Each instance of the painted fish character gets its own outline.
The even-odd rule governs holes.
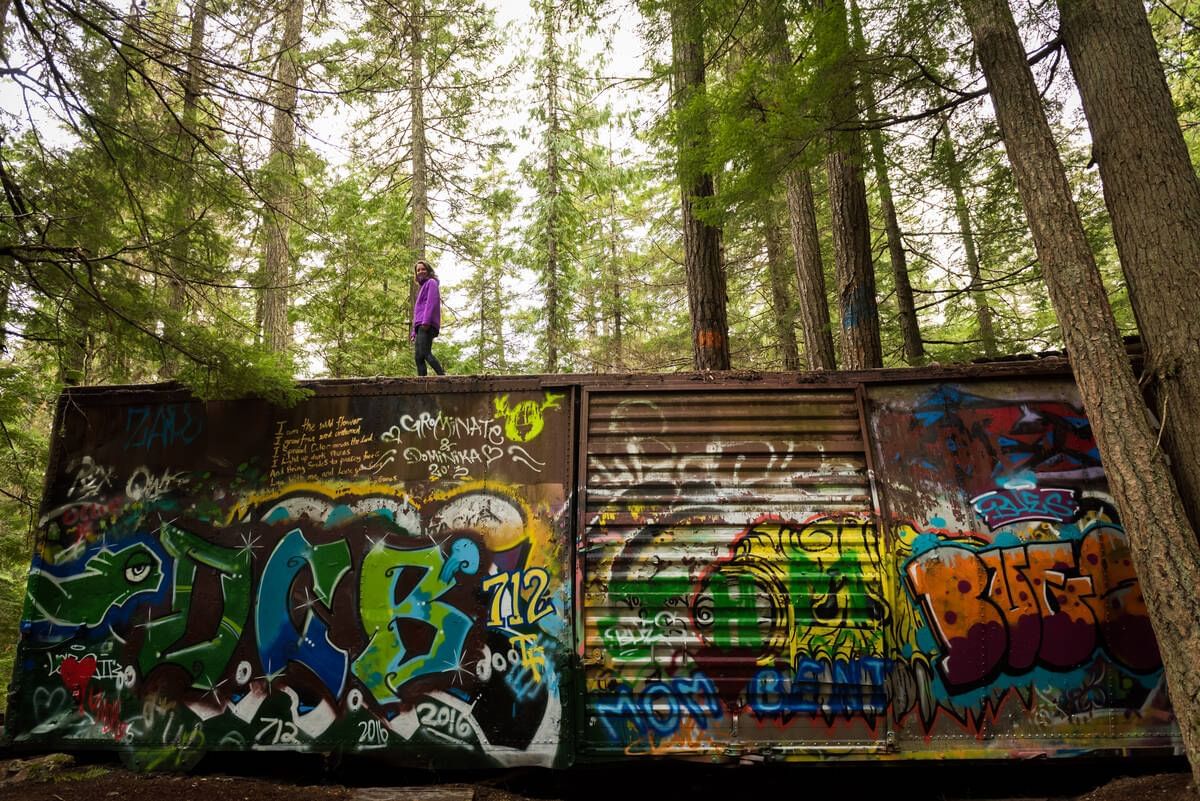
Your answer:
[[[136,595],[153,593],[159,590],[163,577],[162,561],[146,543],[138,542],[112,551],[106,546],[85,562],[82,570],[73,575],[57,576],[39,568],[31,569],[28,586],[29,600],[33,610],[32,619],[62,626],[99,626],[111,610],[121,607]]]

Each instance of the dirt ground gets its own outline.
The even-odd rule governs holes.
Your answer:
[[[1197,797],[1190,783],[1190,773],[1172,773],[1133,777],[1123,777],[1109,782],[1079,797],[1078,801],[1194,801]]]
[[[845,801],[884,799],[891,801],[975,801],[1198,801],[1184,763],[1169,763],[1167,771],[1115,777],[1101,765],[1091,772],[1099,786],[1075,766],[1014,763],[1000,769],[940,764],[896,769],[863,767],[850,771],[804,771],[804,766],[726,768],[713,771],[669,765],[650,770],[616,766],[558,772],[538,771],[474,774],[464,782],[463,774],[447,775],[356,765],[333,770],[312,764],[288,765],[265,756],[256,764],[215,765],[254,776],[202,771],[186,774],[137,774],[105,761],[79,763],[65,754],[38,757],[0,761],[0,801],[277,801],[598,801],[632,801],[686,798],[690,801],[727,801],[765,793],[801,799],[832,797]]]

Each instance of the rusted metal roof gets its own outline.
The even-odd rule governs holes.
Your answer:
[[[453,375],[433,377],[364,377],[298,381],[297,386],[319,396],[346,394],[362,395],[443,392],[499,391],[572,385],[591,390],[608,389],[695,388],[698,384],[712,388],[754,386],[793,389],[808,387],[965,380],[975,378],[999,378],[1068,375],[1071,366],[1065,356],[1053,354],[1042,357],[1014,358],[983,363],[935,365],[854,371],[767,372],[744,370],[667,373],[597,373],[506,375]],[[187,389],[174,381],[155,384],[123,385],[94,385],[67,388],[64,395],[116,403],[128,402],[129,397],[150,393],[158,400],[192,397]]]

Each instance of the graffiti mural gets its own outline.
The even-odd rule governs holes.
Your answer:
[[[247,401],[230,410],[217,405],[144,403],[115,414],[82,401],[63,415],[64,438],[95,445],[53,480],[29,582],[8,730],[18,742],[107,744],[153,756],[152,765],[172,764],[189,751],[235,748],[390,749],[403,761],[550,765],[569,757],[564,744],[568,706],[562,702],[571,644],[569,552],[563,534],[568,499],[565,394],[517,389],[501,393],[315,398],[286,413]]]
[[[893,520],[893,554],[899,594],[918,610],[912,626],[892,629],[892,705],[900,736],[949,739],[960,734],[1019,742],[1022,736],[1055,736],[1083,744],[1136,735],[1171,737],[1161,662],[1120,519],[1109,498],[1091,429],[1069,385],[1050,385],[1034,397],[1009,385],[996,386],[997,398],[948,384],[919,391],[881,392],[872,424]]]
[[[1087,747],[1121,747],[1133,737],[1172,739],[1160,660],[1118,515],[1108,497],[1094,439],[1069,385],[1057,383],[1038,395],[983,396],[951,384],[876,389],[868,420],[883,506],[875,512],[865,491],[867,460],[832,436],[854,412],[828,392],[771,401],[770,421],[756,438],[729,436],[727,419],[745,416],[756,401],[744,394],[733,403],[697,393],[595,402],[589,493],[606,500],[591,516],[584,560],[588,746],[602,753],[804,758],[868,753],[883,757],[918,750],[971,756],[1036,752],[1037,737]],[[676,423],[685,402],[702,423]],[[821,446],[806,450],[807,438],[821,438]],[[658,486],[673,487],[661,501]]]
[[[887,674],[884,633],[892,615],[883,570],[883,541],[873,512],[853,393],[735,396],[701,393],[592,402],[592,447],[588,495],[606,499],[589,522],[585,565],[588,746],[602,753],[724,755],[764,748],[775,751],[855,744],[871,750],[884,741]]]
[[[976,551],[956,545],[933,547],[914,557],[905,570],[912,593],[922,602],[928,624],[936,636],[943,655],[937,665],[947,686],[955,689],[976,687],[1000,673],[1021,674],[1037,665],[1065,671],[1087,662],[1098,648],[1111,662],[1138,673],[1157,671],[1162,665],[1131,562],[1124,532],[1114,524],[1093,524],[1078,541],[1038,542]]]
[[[887,706],[883,630],[891,610],[882,590],[879,539],[875,526],[856,516],[818,517],[802,522],[767,517],[730,536],[724,555],[684,557],[686,572],[664,563],[662,545],[705,523],[705,517],[683,512],[675,522],[648,526],[626,542],[607,580],[607,596],[619,605],[595,618],[611,668],[593,684],[594,712],[607,737],[629,749],[643,746],[661,753],[680,731],[709,732],[715,722],[729,722],[740,714],[783,734],[800,717],[829,726],[853,717],[873,729]]]
[[[564,766],[575,760],[654,756],[744,762],[842,758],[1023,757],[1180,746],[1159,656],[1122,522],[1109,494],[1091,429],[1071,383],[1062,377],[934,382],[897,371],[855,386],[690,382],[477,380],[434,394],[415,382],[362,381],[316,384],[314,397],[287,411],[256,401],[200,403],[169,389],[73,391],[60,406],[54,455],[25,602],[6,729],[19,745],[113,747],[146,767],[180,767],[207,750],[379,751],[407,764]]]

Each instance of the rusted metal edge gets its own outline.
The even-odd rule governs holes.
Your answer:
[[[575,376],[567,374],[538,376],[516,376],[494,377],[487,376],[423,377],[370,377],[347,379],[328,379],[296,382],[296,386],[312,393],[314,398],[388,396],[412,394],[524,391],[572,386],[578,386]],[[96,385],[66,388],[62,395],[76,401],[85,401],[91,405],[139,403],[150,400],[157,402],[186,402],[198,400],[188,388],[176,382],[151,384],[115,385]],[[218,398],[212,402],[237,402],[241,400],[258,400],[251,395],[238,398]]]
[[[702,388],[712,390],[756,388],[769,389],[836,388],[847,389],[859,386],[993,378],[1065,376],[1070,373],[1070,361],[1061,354],[981,363],[936,365],[851,371],[762,372],[744,370],[661,374],[639,373],[577,374],[551,374],[512,376],[372,377],[299,381],[295,386],[309,391],[316,397],[360,396],[531,390],[571,386],[590,391],[673,390]],[[175,382],[129,385],[99,385],[67,388],[63,393],[65,397],[94,404],[135,403],[151,397],[158,402],[184,402],[196,399],[187,388]],[[1132,354],[1136,369],[1141,362],[1138,353]]]

